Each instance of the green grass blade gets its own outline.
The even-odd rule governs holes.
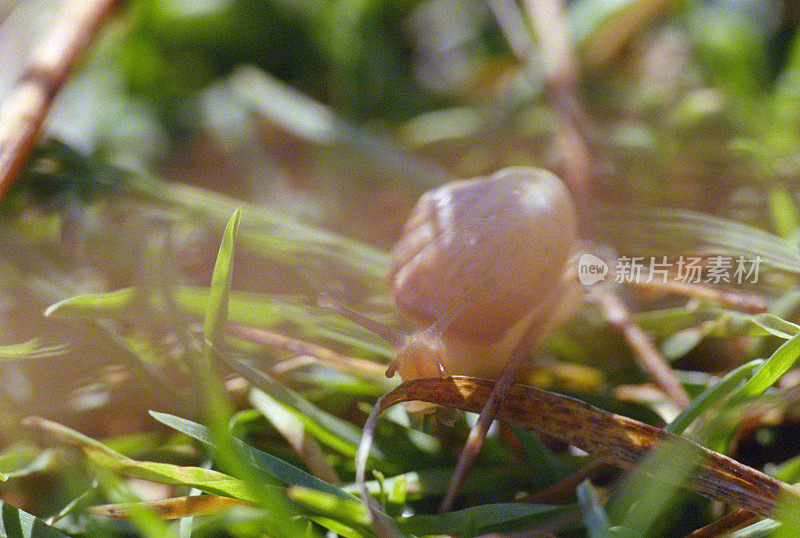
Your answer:
[[[234,250],[235,238],[240,220],[240,211],[237,209],[232,216],[223,235],[214,271],[206,308],[204,328],[205,339],[213,346],[218,345],[227,320],[228,298],[230,291],[234,259]]]
[[[537,505],[528,503],[499,503],[474,507],[441,515],[414,515],[401,520],[397,523],[403,532],[418,535],[450,535],[471,536],[492,532],[502,533],[518,531],[548,521],[564,512],[567,508],[558,506]],[[369,524],[370,519],[362,504],[356,500],[344,500],[316,491],[300,487],[293,487],[288,490],[289,497],[308,509],[353,528],[365,527]]]
[[[109,292],[73,296],[53,304],[45,310],[44,315],[48,317],[56,314],[61,317],[81,317],[86,316],[93,317],[116,318],[127,312],[136,299],[138,291],[133,288],[122,288]]]
[[[53,436],[59,441],[72,446],[76,446],[84,450],[89,450],[104,453],[111,458],[121,461],[135,461],[96,440],[66,426],[37,416],[31,416],[22,420],[22,425],[27,427],[36,428],[47,432]]]
[[[765,313],[753,316],[750,321],[754,324],[761,328],[769,334],[787,340],[800,333],[800,326],[797,325],[772,314]]]
[[[0,535],[9,538],[65,538],[69,536],[58,529],[47,524],[40,519],[3,501],[0,501]]]
[[[717,383],[707,389],[692,401],[688,407],[665,428],[666,431],[677,434],[681,434],[705,411],[713,405],[733,392],[739,384],[743,382],[755,369],[764,364],[764,360],[755,360],[742,365],[728,373]]]
[[[42,450],[34,443],[27,441],[17,441],[5,446],[0,453],[0,481],[5,481],[12,477],[25,476],[31,473],[25,471],[33,467],[38,467],[38,461],[42,460],[44,464],[52,459],[53,455],[50,450]],[[37,469],[31,471],[35,473]]]
[[[773,533],[782,526],[779,522],[772,520],[763,520],[738,530],[726,535],[729,538],[761,538],[769,536],[773,536]]]
[[[194,487],[204,492],[238,499],[255,503],[258,499],[250,490],[249,486],[245,481],[234,478],[224,473],[200,467],[184,466],[166,463],[114,459],[103,453],[91,450],[85,450],[86,454],[92,461],[101,466],[122,475],[165,484],[189,487]]]
[[[63,344],[43,347],[39,345],[38,339],[32,339],[22,343],[9,345],[0,346],[0,362],[5,361],[22,361],[34,359],[51,358],[58,357],[63,355],[70,351],[71,347],[69,344]]]
[[[590,538],[599,538],[608,536],[609,524],[608,517],[599,499],[597,492],[588,479],[580,483],[575,491],[578,501],[583,513],[583,519]]]
[[[439,515],[414,515],[399,521],[398,525],[403,532],[419,535],[447,535],[472,536],[490,533],[513,533],[550,521],[566,511],[567,507],[519,503],[497,503],[478,506]]]
[[[321,442],[350,458],[354,457],[361,433],[359,429],[350,423],[323,411],[301,396],[273,380],[266,374],[241,361],[230,359],[226,363],[234,370],[273,399],[279,402],[288,409],[294,412],[307,428],[309,433]],[[372,452],[374,456],[382,457],[378,452]]]
[[[321,491],[342,498],[350,499],[358,502],[355,497],[272,455],[254,448],[238,440],[234,440],[246,457],[247,463],[254,468],[288,484],[294,484]],[[190,437],[208,445],[214,445],[209,429],[204,426],[188,420],[168,414],[151,411],[151,416],[160,422]]]
[[[280,490],[264,486],[262,473],[253,473],[246,453],[232,436],[229,429],[233,409],[217,371],[216,352],[223,342],[224,330],[228,320],[228,306],[234,263],[234,249],[241,213],[238,208],[230,218],[224,232],[215,265],[205,311],[204,330],[204,344],[201,353],[194,353],[198,376],[198,393],[204,397],[205,410],[215,459],[223,469],[242,479],[242,483],[255,504],[260,505],[269,516],[271,529],[289,535],[297,535],[301,530],[300,524],[294,517],[295,511],[287,502]]]
[[[196,487],[205,492],[228,496],[252,502],[254,498],[247,488],[245,482],[220,472],[202,468],[155,462],[137,461],[113,450],[104,444],[66,426],[39,417],[29,417],[23,422],[27,426],[36,427],[50,433],[63,443],[80,448],[97,465],[124,475],[166,484]]]
[[[612,500],[606,508],[612,521],[622,521],[621,526],[643,536],[648,536],[653,530],[680,490],[674,483],[680,483],[681,477],[688,478],[693,472],[700,460],[700,453],[686,450],[684,444],[673,440],[662,445],[646,458],[642,464],[628,477],[626,485]]]
[[[542,482],[541,487],[553,484],[566,477],[569,473],[569,469],[567,465],[552,452],[542,441],[538,434],[521,428],[512,427],[512,430],[519,441],[522,449],[527,457],[528,461],[533,463],[537,469],[537,476]]]
[[[344,498],[322,492],[315,488],[311,489],[300,486],[292,486],[287,490],[287,494],[290,499],[315,513],[322,515],[335,520],[349,527],[368,527],[371,521],[369,516],[360,500],[356,498]]]
[[[776,382],[790,369],[794,366],[800,356],[800,334],[796,334],[779,347],[771,356],[741,388],[737,392],[731,399],[729,405],[734,405],[761,395],[766,390]]]
[[[28,445],[22,446],[17,445],[6,448],[0,456],[0,482],[4,482],[12,478],[18,478],[31,475],[45,470],[51,464],[54,456],[52,450],[39,450]]]

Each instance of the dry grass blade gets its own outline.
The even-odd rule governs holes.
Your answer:
[[[232,506],[251,506],[251,504],[237,499],[215,495],[199,495],[141,502],[99,505],[86,508],[87,512],[99,516],[117,519],[126,520],[131,518],[132,512],[145,509],[156,512],[162,519],[173,519],[218,513]]]
[[[692,283],[682,282],[674,278],[670,278],[662,280],[646,277],[644,282],[634,281],[633,284],[641,287],[647,293],[668,293],[713,302],[743,312],[751,314],[767,312],[767,303],[764,298],[752,293],[719,288],[701,283]]]
[[[370,380],[384,376],[385,366],[372,362],[343,355],[324,347],[298,339],[286,336],[276,332],[249,326],[228,323],[226,329],[228,333],[254,343],[300,355],[310,356],[331,367],[358,377]]]
[[[564,502],[575,494],[575,491],[579,484],[585,480],[594,478],[607,472],[610,467],[605,463],[601,461],[596,461],[584,467],[575,473],[560,481],[523,499],[528,502],[539,504],[558,504]]]
[[[696,530],[687,536],[698,538],[708,538],[725,535],[746,526],[754,523],[758,520],[758,516],[746,510],[740,509],[730,513],[714,522],[701,528]]]
[[[53,99],[106,16],[118,0],[66,0],[61,6],[49,31],[39,42],[32,52],[25,74],[0,106],[0,199],[15,180],[35,141],[36,137]]]
[[[626,469],[634,468],[656,449],[669,443],[679,446],[686,458],[694,458],[698,463],[694,472],[685,480],[683,474],[673,475],[669,468],[660,470],[658,480],[679,485],[709,498],[740,507],[765,517],[773,517],[778,500],[800,506],[800,492],[794,487],[703,447],[685,438],[625,417],[606,412],[575,399],[526,386],[515,384],[511,389],[497,417],[510,425],[536,431],[575,446],[612,465]],[[406,382],[384,396],[373,411],[371,418],[398,403],[415,400],[424,401],[471,412],[481,412],[494,387],[494,383],[488,380],[458,376],[446,379],[432,378]],[[365,464],[365,459],[357,459],[358,464]],[[365,428],[365,437],[372,435]]]

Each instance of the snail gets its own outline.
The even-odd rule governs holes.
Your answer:
[[[388,376],[396,371],[404,381],[449,373],[496,379],[500,377],[512,352],[524,337],[534,331],[539,335],[535,343],[572,313],[579,303],[580,288],[569,275],[568,262],[577,252],[578,234],[575,210],[569,191],[558,177],[542,169],[518,167],[501,170],[490,176],[449,183],[426,193],[420,198],[390,256],[388,279],[390,295],[397,309],[419,323],[420,331],[404,339],[397,349],[396,358],[387,371]]]
[[[533,346],[578,307],[580,288],[567,267],[577,252],[578,238],[575,210],[568,190],[558,177],[542,169],[518,167],[505,169],[488,176],[448,183],[421,195],[389,257],[388,282],[390,295],[397,310],[415,321],[420,329],[409,335],[399,335],[390,328],[350,310],[326,296],[320,298],[321,305],[335,310],[387,340],[395,350],[395,358],[385,371],[389,378],[397,372],[404,381],[455,374],[496,379],[501,376],[512,353],[526,336],[534,335]],[[430,406],[411,406],[411,410],[421,410]]]

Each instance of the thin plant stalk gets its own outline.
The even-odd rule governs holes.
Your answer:
[[[43,122],[56,95],[108,15],[117,4],[117,0],[65,0],[56,13],[54,23],[33,49],[23,75],[0,105],[0,200],[4,196],[17,177],[35,143]]]

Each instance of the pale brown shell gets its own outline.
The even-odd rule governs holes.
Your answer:
[[[392,250],[388,275],[391,296],[399,310],[414,318],[422,325],[429,324],[453,312],[462,312],[445,330],[446,334],[476,341],[495,341],[503,337],[507,330],[534,308],[549,307],[541,304],[558,284],[577,243],[577,227],[574,207],[569,193],[562,181],[550,172],[534,168],[508,168],[486,177],[450,183],[422,195],[405,227],[404,234]]]

